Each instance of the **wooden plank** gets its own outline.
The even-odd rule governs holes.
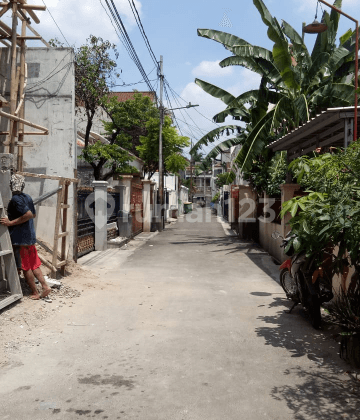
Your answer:
[[[58,239],[63,238],[69,235],[71,233],[69,232],[64,232],[60,233],[57,235]],[[63,207],[61,206],[60,206],[61,208]]]
[[[34,35],[39,36],[41,35],[29,24],[30,23],[26,21],[26,25],[27,27]],[[52,46],[49,43],[42,38],[41,39],[41,40],[46,46],[50,48]],[[21,15],[19,13],[18,17],[20,17],[22,19]]]
[[[17,39],[20,40],[41,40],[42,38],[41,36],[37,36],[33,35],[35,36],[18,36]],[[0,40],[11,40],[12,38],[8,36],[0,36]]]
[[[27,10],[27,11],[32,19],[33,19],[35,23],[39,24],[40,22],[39,18],[37,16],[33,10]],[[26,0],[18,0],[19,6],[22,6],[27,4]]]
[[[66,207],[63,210],[62,225],[62,229],[63,233],[61,235],[62,240],[61,247],[61,259],[62,261],[66,260],[66,238],[69,234],[69,232],[67,232],[67,222],[68,212],[67,208],[68,202],[68,196],[69,186],[67,183],[65,186],[64,197],[64,199],[61,205]],[[65,275],[65,267],[64,265],[61,269],[61,273],[64,277]]]
[[[71,207],[70,205],[66,204],[62,204],[61,207],[62,209],[67,208],[67,209]]]
[[[57,268],[62,268],[69,263],[68,262],[67,260],[63,260],[65,261],[61,261],[57,264]]]
[[[24,103],[25,97],[25,91],[27,83],[27,66],[25,58],[26,50],[26,41],[22,39],[21,43],[20,54],[20,67],[21,71],[20,80],[20,90],[19,94],[20,98],[20,102],[15,112],[16,115],[21,114],[18,116],[24,120],[25,113],[24,109],[25,107]],[[20,145],[18,144],[17,169],[19,171],[23,170],[23,160],[24,132],[24,124],[20,123],[19,126],[19,131],[18,142]],[[21,36],[26,36],[26,21],[22,21],[22,27]],[[26,12],[23,12],[24,16],[26,17]]]
[[[12,47],[11,46],[10,44],[3,40],[0,40],[0,43],[4,45],[8,48]],[[5,105],[0,105],[3,106]]]
[[[78,185],[77,183],[73,183],[73,234],[73,258],[74,262],[77,262],[78,242],[78,228],[77,224],[78,218],[78,200],[77,202],[78,194]],[[74,169],[74,177],[77,178],[77,169]]]
[[[62,188],[58,191],[57,196],[56,217],[55,221],[54,236],[54,244],[53,249],[52,264],[55,268],[57,265],[57,259],[58,241],[58,237],[61,220],[61,204],[63,203],[65,190],[65,181],[60,179],[59,184]],[[52,271],[51,274],[53,278],[56,278],[56,272]]]
[[[10,113],[5,113],[4,111],[0,111],[0,116],[2,116],[10,119],[14,121],[23,123],[24,124],[33,128],[38,129],[47,133],[47,134],[49,133],[48,129],[38,125],[32,123],[16,116]]]
[[[12,29],[2,21],[0,19],[0,27],[2,30],[2,34],[4,34],[4,32],[7,36],[11,36],[12,32]],[[17,41],[17,45],[20,46],[22,46],[21,45],[20,41]]]
[[[12,117],[15,112],[16,106],[16,95],[17,91],[16,84],[17,58],[17,35],[17,15],[16,17],[17,9],[17,3],[13,3],[12,6],[13,15],[12,22],[12,27],[11,38],[12,42],[11,51],[11,67],[10,90],[10,113]],[[14,141],[15,143],[14,126],[14,122],[10,120],[10,133],[8,137],[9,147],[9,152],[14,155],[15,148]],[[13,120],[13,118],[10,119]]]
[[[46,6],[42,5],[23,4],[22,4],[17,5],[22,9],[27,11],[34,10],[42,11],[46,11]],[[1,3],[0,5],[1,7]]]
[[[78,183],[80,179],[68,178],[56,176],[45,175],[41,174],[37,174],[25,172],[19,172],[17,173],[26,177],[30,177],[43,179],[47,179],[71,182],[76,183]]]
[[[2,11],[1,9],[0,15],[0,19],[10,8],[10,4],[8,3],[7,3],[2,7],[4,7]]]

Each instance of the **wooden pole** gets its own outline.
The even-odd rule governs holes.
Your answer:
[[[17,56],[17,4],[15,1],[12,6],[13,15],[12,24],[12,39],[11,62],[11,69],[10,92],[10,114],[14,115],[16,108],[16,78]],[[15,148],[15,135],[14,131],[15,125],[13,121],[10,121],[9,150],[10,154],[14,154]]]
[[[68,210],[67,205],[68,207],[68,197],[69,185],[68,181],[65,185],[65,188],[62,205],[63,203],[64,205],[62,208],[62,233],[67,232],[67,227],[68,223],[67,222]],[[61,261],[65,261],[67,259],[66,250],[66,246],[67,238],[68,237],[64,236],[61,239]],[[65,265],[60,268],[60,270],[63,277],[66,273],[65,269]]]
[[[10,119],[14,121],[21,122],[26,125],[39,130],[43,131],[47,134],[49,133],[47,128],[45,128],[36,124],[34,124],[28,121],[14,115],[7,113],[3,111],[0,111],[0,116],[2,116]]]
[[[26,42],[24,39],[21,41],[20,62],[20,89],[19,93],[20,101],[19,107],[20,106],[19,114],[20,118],[24,119],[25,113],[25,107],[24,100],[26,76],[26,67],[25,56],[26,46]],[[23,171],[23,147],[19,145],[18,147],[17,166],[18,171]],[[19,135],[18,140],[21,144],[24,140],[24,124],[20,122],[19,127]],[[22,23],[22,30],[21,35],[26,36],[26,23],[25,19]],[[17,108],[16,113],[19,108]]]
[[[77,262],[78,244],[78,228],[77,224],[78,220],[78,185],[77,183],[73,183],[73,234],[73,258],[74,262]],[[77,178],[78,174],[77,173],[77,169],[75,169],[74,172],[74,178]]]
[[[57,256],[58,247],[59,235],[59,231],[61,220],[61,205],[64,199],[65,188],[64,190],[65,182],[63,181],[59,181],[59,186],[63,187],[62,188],[62,189],[58,191],[57,196],[56,217],[55,221],[54,238],[53,254],[52,259],[52,265],[55,267],[53,268],[57,267],[57,260],[58,254]],[[51,274],[53,278],[56,278],[56,271],[53,270]]]

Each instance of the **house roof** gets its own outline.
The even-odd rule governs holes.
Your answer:
[[[135,93],[139,93],[143,96],[148,96],[155,104],[156,100],[156,96],[155,92],[145,91],[133,91],[129,92],[110,92],[109,95],[111,97],[117,97],[118,101],[121,102],[126,102],[124,101],[129,100],[133,99]]]
[[[291,160],[308,153],[319,147],[327,147],[331,146],[338,147],[345,147],[352,142],[351,128],[353,124],[354,116],[354,107],[343,107],[341,108],[330,108],[305,123],[281,138],[271,143],[267,147],[274,151],[286,150],[288,153],[288,158]],[[358,114],[358,128],[360,121],[360,115]],[[357,111],[360,112],[360,106]]]

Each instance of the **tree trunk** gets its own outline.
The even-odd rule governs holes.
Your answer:
[[[85,134],[85,148],[88,147],[89,140],[91,128],[92,128],[93,120],[93,114],[92,116],[88,115],[88,119]]]

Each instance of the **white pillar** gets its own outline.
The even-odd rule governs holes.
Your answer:
[[[92,184],[94,187],[95,214],[95,251],[103,251],[107,249],[107,190],[108,182],[104,181],[93,181]]]
[[[144,180],[142,181],[143,187],[143,232],[150,232],[151,230],[151,217],[152,219],[151,212],[151,187],[152,181],[148,180]]]
[[[131,188],[131,184],[133,177],[132,175],[123,175],[121,180],[119,180],[119,184],[125,187],[123,195],[123,200],[124,198],[123,205],[123,210],[129,213],[130,213]]]

